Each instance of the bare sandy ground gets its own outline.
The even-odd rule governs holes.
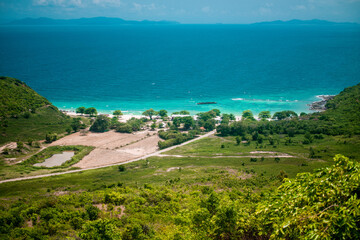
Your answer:
[[[88,168],[101,166],[128,161],[154,152],[158,150],[158,146],[157,144],[160,139],[155,131],[143,131],[132,134],[120,133],[112,131],[102,133],[92,133],[90,132],[83,136],[79,133],[72,134],[52,143],[51,146],[62,145],[83,145],[96,147],[91,153],[83,158],[83,159],[73,166],[83,168]]]

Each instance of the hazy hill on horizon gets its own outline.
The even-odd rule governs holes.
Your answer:
[[[44,17],[37,18],[25,18],[11,21],[2,25],[135,25],[158,24],[181,24],[180,22],[163,20],[159,21],[141,20],[142,21],[132,20],[126,20],[121,18],[103,17],[82,18],[72,19],[56,19]],[[348,22],[335,22],[324,20],[319,19],[305,20],[293,19],[286,21],[280,20],[270,21],[266,21],[251,23],[249,25],[359,25],[358,23]],[[247,25],[249,24],[242,24]]]
[[[12,21],[5,25],[126,25],[126,24],[130,25],[134,25],[157,24],[179,24],[178,22],[161,20],[163,21],[154,21],[144,20],[140,21],[130,20],[125,20],[121,18],[98,17],[89,18],[67,19],[55,19],[42,17],[40,18],[26,18]]]
[[[291,20],[285,21],[281,20],[271,21],[266,21],[254,23],[256,25],[359,25],[358,23],[348,22],[336,22],[318,19],[306,20],[293,19]]]

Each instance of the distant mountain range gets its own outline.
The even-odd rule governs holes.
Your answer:
[[[39,18],[26,18],[18,20],[15,20],[5,24],[6,25],[151,25],[180,24],[179,22],[171,21],[152,21],[144,20],[142,21],[126,20],[119,18],[97,17],[92,18],[66,19]],[[279,20],[275,21],[263,22],[253,23],[253,25],[346,25],[360,25],[356,23],[344,22],[341,23],[315,19],[313,20],[301,20],[293,19],[295,20],[283,21]]]
[[[170,21],[150,21],[146,20],[140,21],[130,21],[119,18],[97,17],[92,18],[88,18],[70,19],[62,19],[40,18],[27,18],[19,20],[15,20],[5,25],[131,25],[162,24],[160,25],[169,24],[179,24],[178,22]]]
[[[275,21],[263,22],[254,23],[254,24],[259,25],[346,25],[344,24],[351,25],[358,25],[357,23],[343,22],[334,22],[323,20],[316,19],[310,20],[304,20],[292,19],[294,20],[284,21],[279,20]]]

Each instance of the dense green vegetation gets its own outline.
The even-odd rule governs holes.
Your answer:
[[[295,180],[280,179],[283,183],[275,192],[264,190],[260,193],[254,192],[256,188],[266,185],[271,178],[260,175],[253,178],[251,172],[247,174],[228,169],[207,168],[197,174],[198,178],[184,181],[179,177],[188,170],[182,167],[172,172],[171,177],[162,178],[165,184],[161,186],[147,183],[141,185],[129,186],[121,182],[109,185],[103,185],[101,190],[97,190],[91,193],[86,192],[70,193],[48,190],[48,197],[44,199],[34,198],[22,198],[13,201],[12,205],[4,204],[0,214],[1,232],[3,239],[25,238],[41,238],[46,235],[52,239],[69,237],[85,239],[269,239],[300,239],[354,239],[359,237],[359,208],[360,201],[357,195],[360,188],[360,163],[353,162],[338,154],[333,166],[319,170],[313,174],[308,173],[299,175]],[[129,168],[133,175],[140,170],[135,170],[133,165],[118,173],[119,176],[126,175]],[[152,164],[144,164],[143,168],[148,169]],[[207,172],[207,177],[203,178],[203,171]]]

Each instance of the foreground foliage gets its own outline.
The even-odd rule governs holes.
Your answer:
[[[265,233],[271,233],[271,238],[276,239],[291,239],[295,238],[314,239],[360,239],[360,163],[349,161],[349,159],[341,155],[337,155],[334,159],[336,164],[331,167],[318,170],[315,174],[305,173],[299,174],[296,179],[288,180],[283,184],[279,188],[268,200],[259,204],[256,216],[261,223],[261,230]]]
[[[360,213],[359,203],[360,178],[360,164],[352,161],[341,155],[337,155],[333,166],[319,170],[313,174],[309,173],[299,174],[294,180],[287,180],[274,192],[269,193],[265,192],[258,193],[251,191],[244,185],[223,190],[204,185],[182,185],[175,179],[162,186],[145,185],[140,187],[127,187],[119,183],[94,192],[70,193],[60,196],[50,195],[43,200],[20,199],[10,204],[3,204],[0,213],[0,235],[2,239],[28,238],[42,239],[46,238],[55,239],[68,237],[72,238],[93,239],[278,239],[359,239]],[[246,180],[236,179],[241,182]]]

